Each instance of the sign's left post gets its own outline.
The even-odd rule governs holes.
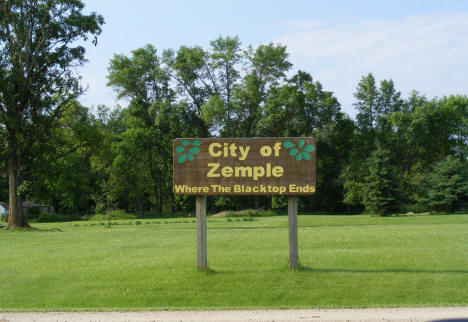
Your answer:
[[[207,241],[206,218],[206,196],[196,196],[196,214],[197,236],[197,266],[199,270],[207,270]]]

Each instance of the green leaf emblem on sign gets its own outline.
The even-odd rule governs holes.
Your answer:
[[[297,151],[298,153],[298,149],[297,148],[293,148],[295,149],[291,149],[289,152],[289,155],[293,156],[296,155]]]
[[[195,140],[191,142],[187,140],[182,140],[180,144],[182,145],[180,145],[175,148],[175,153],[180,154],[177,158],[177,162],[179,163],[183,163],[188,160],[192,162],[195,158],[194,156],[200,152],[200,148],[198,146],[202,145],[201,144],[200,140]]]
[[[304,146],[305,141],[302,139],[301,138],[298,142],[298,147],[301,148]]]
[[[284,148],[289,149],[289,155],[296,158],[294,159],[297,161],[306,160],[310,160],[312,155],[308,154],[312,152],[316,149],[315,148],[312,144],[305,145],[305,140],[303,139],[299,139],[297,143],[297,147],[296,148],[296,144],[290,141],[284,141],[283,144],[282,144]]]
[[[188,152],[192,154],[198,154],[200,151],[201,150],[197,147],[194,147],[190,148]]]
[[[178,158],[178,163],[182,163],[185,162],[186,156],[186,154],[181,154]]]

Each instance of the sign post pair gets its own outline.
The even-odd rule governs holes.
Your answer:
[[[173,190],[176,195],[196,195],[197,237],[197,255],[198,269],[207,270],[206,216],[206,195],[263,195],[288,196],[289,248],[289,269],[298,269],[297,206],[297,195],[312,195],[316,189],[316,143],[314,139],[309,137],[299,137],[297,138],[190,138],[176,139],[173,143]]]

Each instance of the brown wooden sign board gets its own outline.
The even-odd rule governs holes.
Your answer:
[[[309,137],[301,138],[185,138],[175,139],[173,143],[173,190],[175,194],[184,195],[310,195],[316,191],[316,144],[315,139]]]

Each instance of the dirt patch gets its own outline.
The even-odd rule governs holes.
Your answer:
[[[230,211],[223,211],[213,215],[210,217],[218,218],[225,217],[229,214],[235,214],[235,216],[241,216],[250,213],[255,214],[255,213],[260,211],[264,209],[253,210],[255,209],[246,209],[248,210]]]
[[[224,211],[217,213],[211,216],[212,217],[217,218],[224,217],[230,212],[228,211]]]

